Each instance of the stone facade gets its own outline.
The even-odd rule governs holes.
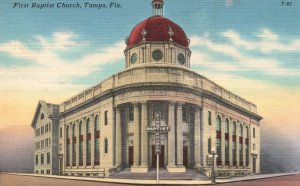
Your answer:
[[[153,1],[153,4],[158,3],[154,12],[159,12],[158,17],[152,17],[135,27],[126,41],[127,47],[124,52],[126,69],[110,77],[98,84],[79,93],[59,105],[59,126],[57,139],[59,143],[58,155],[59,159],[59,174],[65,175],[107,177],[128,167],[133,172],[146,172],[156,166],[155,143],[154,135],[146,131],[147,126],[154,126],[154,113],[158,111],[161,115],[161,125],[170,127],[169,131],[161,134],[161,145],[160,166],[165,168],[170,172],[184,172],[188,169],[195,169],[208,176],[211,175],[211,165],[208,157],[213,149],[219,155],[215,162],[217,176],[226,177],[256,174],[260,173],[260,121],[262,117],[258,115],[256,105],[227,90],[219,85],[189,69],[191,52],[187,45],[189,41],[180,27],[171,21],[161,17],[163,1]],[[169,23],[160,28],[167,33],[158,41],[154,39],[158,33],[150,35],[154,30],[151,24],[158,25],[154,22]],[[140,41],[135,38],[141,35],[144,37]],[[145,27],[141,29],[146,21]]]

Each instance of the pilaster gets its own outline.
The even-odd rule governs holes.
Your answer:
[[[116,166],[121,166],[122,162],[122,131],[121,118],[121,114],[120,107],[116,107]]]
[[[194,120],[195,118],[194,125],[195,125],[194,128],[194,153],[195,165],[196,167],[200,167],[201,166],[201,162],[200,145],[200,108],[196,107],[195,108],[195,113]]]
[[[142,102],[141,109],[141,168],[143,168],[145,172],[148,172],[148,158],[149,160],[148,151],[148,141],[147,124],[148,126],[147,102]]]

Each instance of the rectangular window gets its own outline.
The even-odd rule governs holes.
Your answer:
[[[99,141],[100,143],[99,138],[96,138],[95,143],[95,165],[99,165],[100,155],[100,150],[99,145],[100,147]]]
[[[60,127],[60,138],[62,138],[62,127]]]
[[[87,142],[87,157],[86,161],[88,166],[91,165],[91,140],[90,140],[88,141]]]
[[[76,143],[73,142],[72,147],[72,165],[75,166],[76,166]]]
[[[254,139],[256,134],[255,133],[255,128],[253,128],[253,137]]]
[[[49,124],[49,131],[51,131],[51,121]]]
[[[131,106],[129,108],[129,120],[130,122],[134,120],[134,108],[135,107]]]
[[[49,146],[51,146],[51,138],[49,138],[48,143]]]
[[[155,119],[155,113],[158,112],[160,113],[161,117],[161,119],[164,119],[164,114],[163,109],[164,111],[163,107],[163,104],[157,104],[153,105],[153,113],[152,118]]]
[[[221,139],[216,139],[216,149],[218,157],[217,158],[217,165],[221,165],[222,164],[222,160],[221,145]]]
[[[105,111],[104,115],[105,121],[105,125],[108,125],[108,111]]]
[[[47,155],[47,164],[50,164],[50,152],[48,152]]]
[[[44,148],[44,140],[42,140],[41,143],[41,148]]]
[[[241,144],[239,144],[239,156],[240,166],[243,166],[243,151],[242,148],[243,150],[243,145]]]
[[[184,107],[182,109],[182,120],[185,122],[187,122],[187,109],[188,108]]]
[[[233,165],[236,166],[237,165],[236,160],[237,162],[236,157],[236,143],[232,143],[232,151],[233,161]]]
[[[45,139],[45,147],[48,147],[48,139]]]
[[[211,117],[211,113],[212,112],[208,111],[208,124],[211,125],[212,124]]]
[[[225,165],[229,165],[229,142],[227,139],[225,142]]]
[[[46,124],[45,127],[45,133],[49,132],[48,131],[48,124]]]
[[[79,148],[79,165],[82,166],[83,164],[83,142],[81,141],[79,145],[80,145]]]
[[[41,135],[45,134],[44,133],[44,126],[42,126],[41,129]]]
[[[257,145],[253,144],[253,150],[256,150],[256,146]]]
[[[44,154],[41,154],[41,165],[45,164],[44,163]]]
[[[36,155],[35,159],[36,157],[35,162],[37,166],[38,164],[38,155]]]

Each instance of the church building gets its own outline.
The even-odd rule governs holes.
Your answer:
[[[226,177],[256,174],[260,173],[260,121],[262,117],[258,115],[256,105],[229,91],[214,82],[190,69],[190,60],[192,53],[189,47],[190,41],[184,31],[179,25],[163,16],[164,0],[152,0],[153,15],[135,26],[126,40],[127,46],[124,51],[125,57],[125,69],[109,77],[100,83],[77,94],[61,103],[57,112],[53,112],[57,119],[52,125],[57,125],[57,131],[58,149],[57,154],[52,153],[51,156],[56,156],[58,171],[60,175],[107,177],[125,169],[135,173],[147,172],[157,166],[156,151],[160,151],[159,160],[159,166],[170,172],[185,172],[189,169],[194,169],[207,176],[211,175],[212,166],[209,156],[213,150],[218,155],[215,162],[216,175],[220,177]],[[156,113],[159,113],[160,126],[169,129],[160,133],[159,150],[156,145],[156,134],[146,129],[155,127],[157,118]],[[41,112],[37,112],[32,125],[36,128]],[[40,149],[36,149],[38,155]],[[38,170],[37,164],[34,170]]]

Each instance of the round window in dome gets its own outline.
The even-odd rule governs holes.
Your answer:
[[[183,54],[179,54],[177,58],[180,64],[182,65],[186,62],[185,57]]]
[[[163,55],[163,54],[161,50],[155,50],[154,52],[153,50],[152,56],[154,60],[158,61],[162,59]]]
[[[132,64],[135,64],[137,61],[138,56],[137,55],[135,52],[133,55],[132,53],[131,59],[132,60],[130,60]]]

